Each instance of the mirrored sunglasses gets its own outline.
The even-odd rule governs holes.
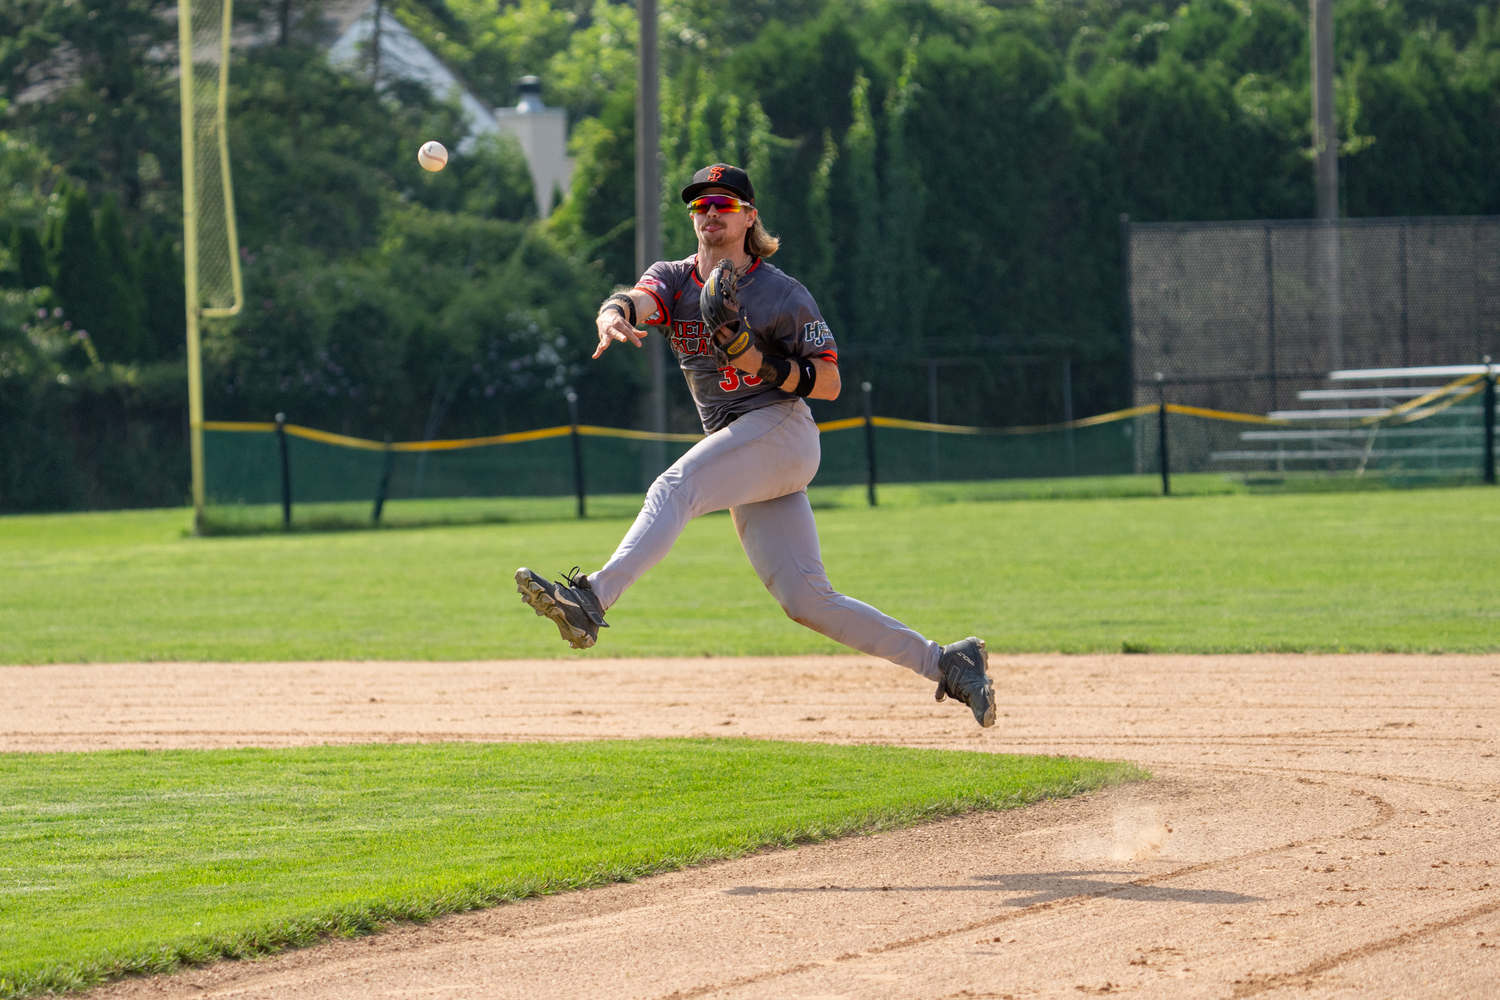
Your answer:
[[[688,205],[689,212],[693,214],[706,214],[711,207],[721,213],[734,213],[753,206],[750,202],[746,202],[731,196],[723,195],[705,195],[691,201]]]

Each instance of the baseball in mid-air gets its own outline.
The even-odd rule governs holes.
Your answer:
[[[439,141],[433,140],[425,143],[418,151],[418,159],[420,166],[429,171],[435,172],[443,169],[448,159],[448,151]]]

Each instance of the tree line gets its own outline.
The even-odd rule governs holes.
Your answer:
[[[879,412],[927,419],[929,377],[939,376],[938,419],[994,425],[1058,419],[1066,363],[1079,416],[1125,403],[1119,215],[1146,221],[1309,217],[1313,208],[1306,5],[1280,0],[1043,0],[1033,3],[758,0],[726,7],[703,0],[662,0],[664,222],[669,254],[691,253],[691,231],[675,191],[697,167],[722,158],[752,171],[766,224],[785,241],[775,262],[812,288],[840,340],[847,384],[874,382]],[[541,75],[546,103],[568,107],[577,166],[569,198],[546,223],[535,219],[528,174],[515,144],[491,140],[457,151],[461,112],[447,95],[326,65],[319,5],[306,0],[242,3],[241,14],[267,42],[235,54],[230,136],[248,303],[242,317],[205,326],[205,393],[210,418],[266,420],[272,413],[346,433],[404,438],[494,433],[563,421],[562,386],[575,386],[590,423],[637,424],[647,381],[639,352],[613,352],[590,364],[593,309],[611,287],[634,281],[634,8],[605,0],[396,0],[387,6],[488,103],[508,106],[523,72]],[[0,286],[0,508],[178,502],[186,489],[181,410],[180,164],[165,0],[0,0]],[[1500,7],[1454,0],[1339,0],[1335,7],[1343,215],[1490,214],[1500,205]],[[429,176],[414,163],[417,145],[436,136],[456,150],[448,170]],[[686,392],[671,379],[674,430],[693,426]],[[852,412],[853,397],[820,407],[826,417]]]

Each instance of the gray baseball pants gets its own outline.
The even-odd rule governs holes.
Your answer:
[[[805,489],[818,469],[821,455],[819,433],[809,407],[800,400],[784,400],[749,412],[697,444],[652,484],[640,514],[610,560],[587,578],[605,610],[614,605],[624,592],[667,554],[691,518],[728,508],[744,549],[764,585],[793,620],[858,651],[888,659],[936,682],[941,646],[880,611],[833,590],[823,566],[814,517]]]

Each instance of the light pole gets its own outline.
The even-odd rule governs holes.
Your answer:
[[[662,258],[661,202],[662,196],[657,29],[657,0],[637,0],[639,32],[636,105],[636,274],[641,274],[651,265]],[[645,339],[651,383],[646,409],[647,428],[657,433],[666,432],[666,365],[664,335],[652,335]],[[666,468],[664,441],[648,442],[645,452],[651,479]]]
[[[1332,0],[1309,0],[1310,10],[1312,73],[1313,135],[1316,164],[1315,178],[1317,218],[1325,224],[1319,235],[1328,331],[1329,365],[1332,370],[1343,367],[1341,328],[1340,253],[1338,227],[1338,145],[1334,99],[1334,61]]]

